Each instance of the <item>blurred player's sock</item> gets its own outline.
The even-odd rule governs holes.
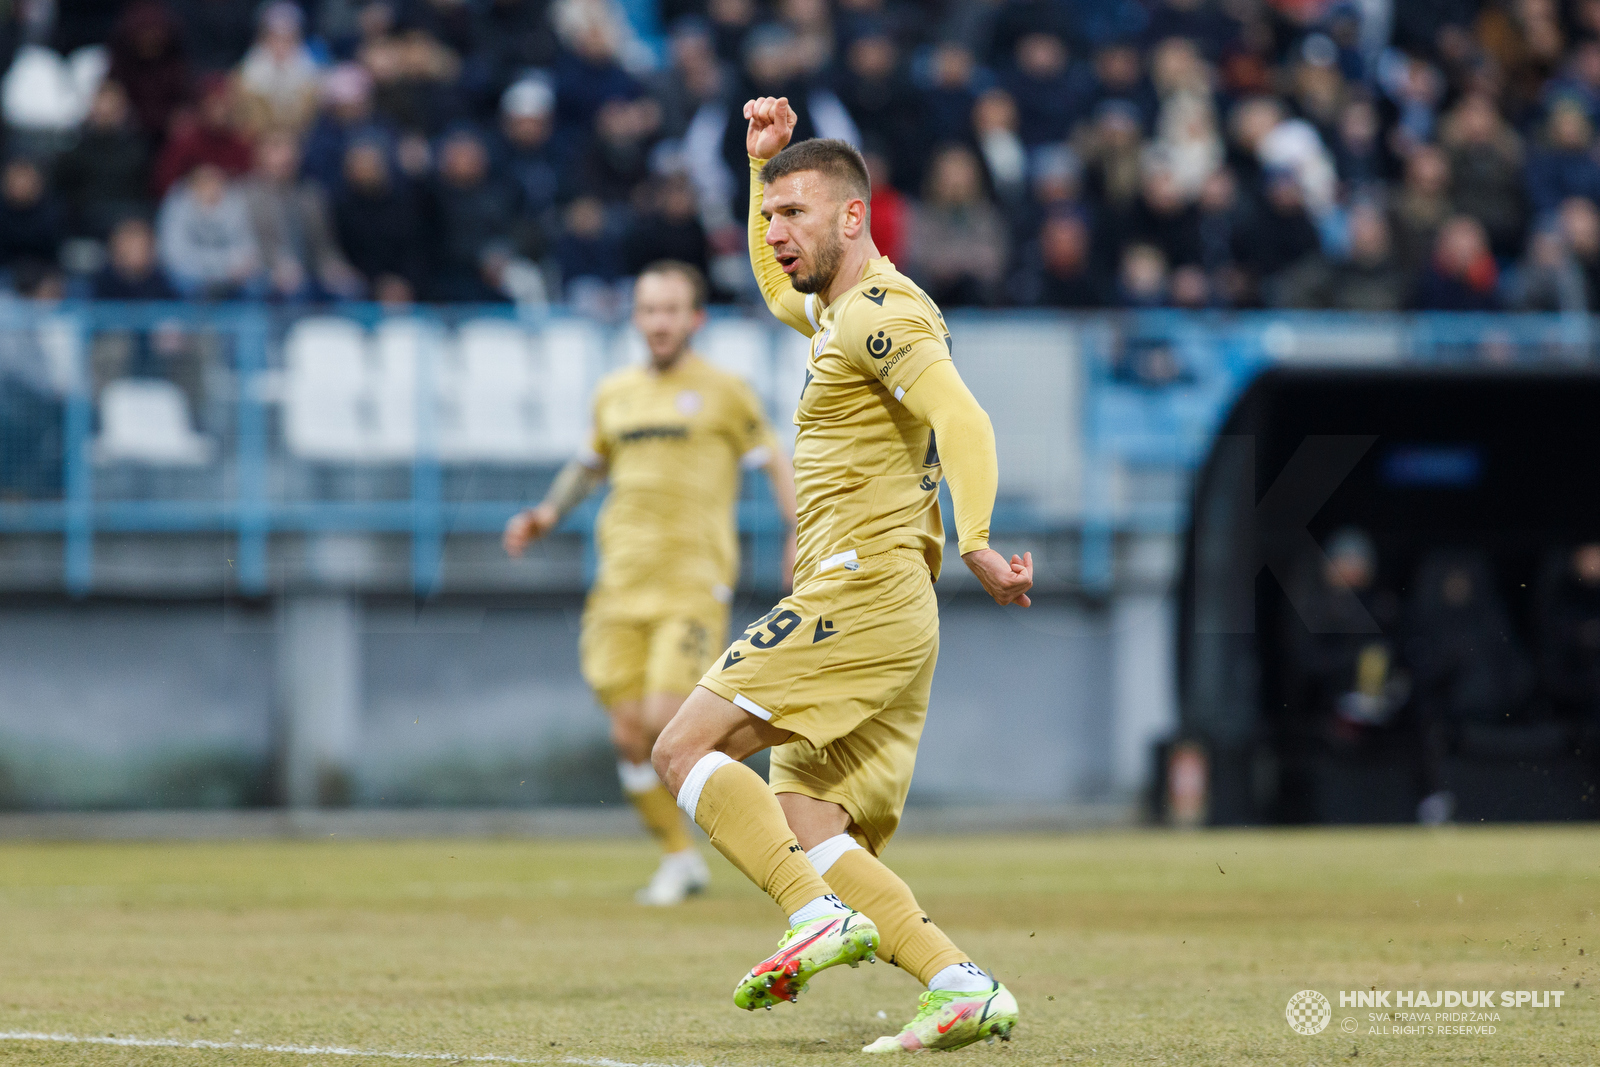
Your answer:
[[[650,762],[635,764],[619,760],[618,771],[623,790],[637,810],[644,825],[669,855],[692,849],[692,844],[683,822],[683,818],[673,797],[660,782]]]
[[[706,832],[717,849],[779,904],[786,915],[792,915],[832,892],[808,860],[788,826],[779,803],[765,781],[752,770],[715,751],[701,758],[686,777],[677,797],[678,806]]]
[[[664,855],[657,870],[649,883],[635,894],[636,903],[652,906],[672,906],[680,903],[689,895],[703,891],[709,885],[710,873],[700,853],[692,847],[685,850]]]
[[[880,937],[879,957],[889,960],[926,984],[954,965],[970,963],[969,958],[923,912],[906,883],[847,835],[840,835],[814,846],[807,854],[834,892],[850,907],[873,919]]]

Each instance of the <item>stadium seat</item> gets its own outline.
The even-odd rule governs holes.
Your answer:
[[[772,398],[768,406],[779,438],[792,453],[795,434],[793,417],[806,382],[806,371],[812,340],[792,330],[784,329],[780,333],[773,364]]]
[[[99,463],[124,462],[169,466],[200,466],[210,462],[215,454],[215,442],[192,429],[185,397],[178,387],[164,380],[124,379],[109,383],[103,390],[100,403],[102,430],[94,445],[94,454]]]
[[[542,411],[538,417],[542,428],[537,451],[538,459],[556,462],[576,455],[586,446],[591,414],[590,398],[591,368],[599,368],[602,349],[600,334],[591,323],[576,319],[558,319],[547,325],[539,338],[536,389]]]
[[[372,400],[368,389],[367,339],[360,325],[347,319],[322,316],[299,320],[290,330],[285,341],[284,432],[288,449],[299,458],[317,461],[354,462],[370,459],[369,440],[373,425]]]
[[[756,392],[765,407],[771,408],[773,378],[771,352],[772,331],[759,323],[748,319],[722,319],[709,323],[698,340],[698,348],[713,365],[738,375],[746,380]]]
[[[445,338],[441,329],[435,324],[417,318],[391,318],[380,322],[373,334],[372,350],[374,432],[371,440],[372,458],[382,461],[408,461],[414,457],[420,444],[434,438],[437,428],[437,405],[422,400],[435,396],[438,380],[444,373]]]
[[[465,322],[457,329],[451,375],[438,381],[441,406],[439,441],[441,458],[455,462],[530,462],[539,455],[543,406],[535,392],[534,351],[526,331],[514,322],[502,319],[484,319]]]

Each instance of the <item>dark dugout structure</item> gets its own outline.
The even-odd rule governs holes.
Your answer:
[[[1600,391],[1600,374],[1480,369],[1361,370],[1276,368],[1261,374],[1236,403],[1197,478],[1178,609],[1179,742],[1203,752],[1207,773],[1204,820],[1213,824],[1414,822],[1424,796],[1447,796],[1456,821],[1591,819],[1600,814]],[[1334,541],[1364,549],[1371,564],[1364,584],[1341,582],[1325,550]]]

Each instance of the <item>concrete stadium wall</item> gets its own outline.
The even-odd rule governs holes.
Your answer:
[[[576,671],[576,644],[581,601],[573,597],[454,604],[417,611],[409,605],[328,594],[254,611],[217,603],[13,602],[0,613],[0,808],[231,807],[273,803],[383,805],[525,805],[615,802],[620,799],[604,722]],[[941,661],[913,794],[919,803],[1055,804],[1123,798],[1139,786],[1145,742],[1172,721],[1159,686],[1130,689],[1126,680],[1167,676],[1161,607],[1114,600],[1108,608],[1065,596],[1045,596],[1031,611],[1002,611],[984,600],[953,593],[944,601]],[[765,607],[746,596],[734,618],[757,615]]]

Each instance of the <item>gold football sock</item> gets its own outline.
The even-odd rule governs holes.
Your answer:
[[[971,961],[927,916],[904,881],[865,849],[851,849],[838,857],[827,870],[826,881],[847,906],[866,915],[878,928],[880,939],[879,957],[904,969],[925,985],[946,966]]]
[[[647,791],[627,793],[628,798],[636,808],[644,825],[660,844],[665,853],[679,853],[693,847],[675,800],[665,787],[658,782]]]
[[[792,915],[808,903],[832,892],[815,870],[789,828],[780,805],[766,782],[755,771],[731,760],[717,767],[704,782],[693,809],[695,821],[708,835],[713,845],[734,865],[775,900],[786,915]]]

